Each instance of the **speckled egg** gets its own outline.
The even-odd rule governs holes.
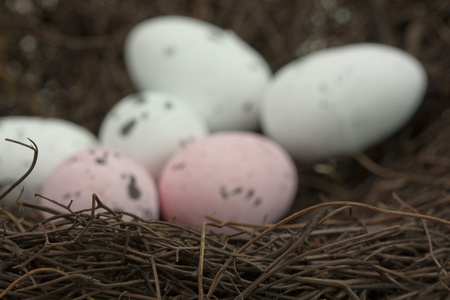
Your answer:
[[[147,167],[156,180],[163,165],[175,150],[197,139],[205,136],[208,132],[205,122],[193,112],[189,106],[180,98],[165,92],[145,91],[140,93],[129,95],[120,101],[108,112],[101,125],[99,133],[99,137],[103,145],[120,150],[127,154]]]
[[[31,164],[34,153],[32,150],[17,144],[5,141],[6,137],[30,145],[29,138],[37,144],[39,150],[37,163],[31,174],[14,190],[4,199],[0,202],[0,206],[10,207],[13,211],[18,209],[16,201],[22,187],[24,187],[24,192],[22,196],[22,200],[31,201],[37,201],[40,199],[34,197],[34,193],[39,193],[45,181],[55,167],[63,160],[70,155],[80,150],[98,145],[98,140],[90,131],[76,124],[61,119],[24,116],[0,117],[0,193],[5,190],[28,170]]]
[[[161,212],[164,219],[171,220],[190,226],[200,228],[207,215],[227,221],[234,221],[259,224],[276,222],[288,211],[295,197],[297,186],[297,175],[295,167],[290,157],[282,148],[270,140],[258,134],[247,132],[222,132],[217,133],[191,144],[177,152],[164,167],[159,181]],[[223,230],[227,233],[233,232],[228,228]]]
[[[125,43],[125,62],[131,78],[134,84],[138,90],[163,90],[174,94],[184,99],[201,117],[205,119],[211,131],[236,130],[255,130],[258,126],[258,114],[260,103],[260,92],[271,76],[271,71],[268,64],[261,55],[247,44],[233,32],[193,18],[182,16],[161,16],[141,22],[130,31]]]
[[[406,123],[413,115],[420,105],[427,87],[427,77],[425,69],[417,59],[403,50],[387,45],[371,43],[360,43],[321,50],[291,62],[279,70],[268,85],[264,93],[261,112],[261,120],[263,132],[281,145],[294,157],[300,160],[309,161],[342,155],[364,150],[388,137]]]
[[[42,191],[42,195],[66,205],[73,200],[71,208],[75,211],[90,208],[92,204],[92,194],[96,193],[103,203],[114,210],[130,212],[144,219],[157,219],[159,215],[159,206],[156,186],[154,180],[145,167],[119,151],[101,147],[96,147],[78,152],[60,163],[51,174],[46,182]],[[61,211],[63,209],[51,203],[47,204]]]

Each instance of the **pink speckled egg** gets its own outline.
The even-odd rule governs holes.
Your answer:
[[[144,219],[157,219],[159,215],[159,205],[155,181],[146,168],[121,152],[103,147],[95,147],[75,153],[58,165],[47,179],[42,191],[42,195],[66,205],[73,199],[71,209],[75,211],[92,207],[92,194],[96,193],[102,202],[113,210],[130,212]],[[47,206],[56,208],[60,211],[64,210],[49,202],[44,202]],[[125,217],[126,221],[131,219]]]
[[[265,137],[258,134],[247,132],[220,132],[197,141],[180,150],[167,162],[162,171],[159,184],[161,212],[164,219],[171,220],[190,226],[200,228],[207,215],[215,217],[225,221],[233,221],[249,223],[272,223],[277,221],[287,213],[294,199],[297,188],[297,174],[294,164],[288,154],[277,144]],[[225,233],[233,233],[230,228],[220,230]]]

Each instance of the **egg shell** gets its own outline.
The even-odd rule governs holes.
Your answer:
[[[34,152],[30,149],[17,144],[5,141],[6,137],[26,144],[31,145],[29,138],[37,144],[38,148],[38,159],[35,167],[30,175],[4,199],[0,202],[0,206],[9,207],[13,209],[18,208],[16,201],[22,187],[24,187],[24,192],[21,199],[38,203],[39,199],[34,197],[34,193],[39,193],[45,181],[55,167],[68,156],[80,150],[98,145],[98,140],[91,132],[84,128],[68,121],[54,118],[48,118],[25,116],[0,117],[0,189],[3,193],[11,184],[24,175],[29,168],[33,159]]]
[[[382,44],[362,43],[322,50],[291,62],[278,71],[264,92],[261,114],[262,129],[265,134],[279,143],[295,157],[301,160],[310,161],[333,156],[344,155],[354,152],[364,150],[392,134],[408,121],[419,107],[427,86],[427,78],[424,68],[417,59],[402,50]]]
[[[120,150],[146,166],[154,178],[158,178],[161,168],[173,152],[184,145],[207,135],[208,131],[207,126],[203,120],[193,112],[189,106],[182,99],[164,92],[150,91],[144,91],[140,93],[129,95],[117,103],[108,113],[102,123],[99,132],[99,137],[103,145]]]
[[[215,217],[225,221],[234,221],[259,224],[276,222],[288,211],[294,199],[297,187],[297,175],[295,167],[290,157],[281,147],[263,136],[248,132],[220,132],[195,142],[180,150],[170,159],[163,169],[159,184],[161,212],[164,219],[171,220],[190,226],[200,228],[207,215]],[[229,228],[219,230],[226,233],[234,232]]]
[[[258,112],[260,104],[260,93],[271,75],[271,69],[263,57],[230,30],[225,30],[214,25],[192,18],[181,16],[163,16],[144,21],[131,30],[125,42],[125,61],[129,74],[137,89],[142,90],[161,90],[173,93],[186,100],[205,120],[212,131],[227,130],[252,130],[258,127]]]
[[[134,160],[119,151],[101,147],[95,147],[78,152],[69,157],[57,166],[51,174],[43,187],[42,194],[46,197],[67,205],[73,200],[71,209],[75,211],[92,208],[92,194],[95,193],[105,205],[114,210],[130,212],[144,219],[157,219],[159,215],[159,205],[156,185],[150,173],[141,165]],[[63,211],[61,207],[49,202],[47,206]],[[125,215],[124,220],[129,220],[132,218]]]

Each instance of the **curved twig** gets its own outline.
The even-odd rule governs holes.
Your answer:
[[[35,166],[38,158],[38,148],[34,141],[28,138],[29,141],[33,144],[34,148],[31,146],[18,141],[7,138],[5,140],[9,142],[16,143],[33,150],[34,152],[33,160],[27,172],[20,178],[15,182],[4,192],[0,195],[0,201],[7,195],[25,179],[31,173]]]

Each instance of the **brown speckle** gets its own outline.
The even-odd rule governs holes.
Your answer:
[[[128,187],[128,193],[131,199],[135,200],[140,198],[141,194],[140,191],[136,185],[136,181],[134,176],[132,174],[130,177],[130,181]]]
[[[221,186],[219,192],[220,196],[225,199],[227,199],[228,198],[228,194],[225,187],[223,186]]]
[[[176,53],[176,48],[172,46],[170,46],[166,47],[163,51],[163,55],[167,57],[171,57],[175,55]]]
[[[135,125],[137,120],[133,119],[131,120],[130,120],[121,127],[120,132],[121,135],[124,136],[128,135],[131,131]]]
[[[257,197],[253,203],[253,206],[256,207],[257,207],[262,203],[262,199],[258,197],[258,199]]]
[[[177,163],[172,166],[172,169],[176,171],[180,171],[184,169],[186,165],[185,164],[184,162],[179,162],[181,163]]]
[[[164,105],[167,110],[169,110],[173,108],[173,103],[169,100],[167,100]]]
[[[250,113],[253,109],[253,104],[250,102],[244,102],[242,106],[242,109],[244,113]]]
[[[253,189],[249,189],[251,190],[248,190],[246,197],[247,199],[251,199],[252,198],[254,194],[254,190]]]

